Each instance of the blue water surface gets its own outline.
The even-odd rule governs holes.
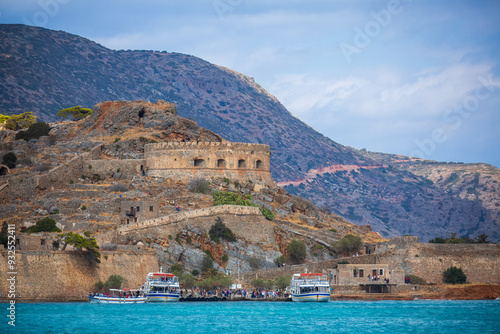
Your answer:
[[[417,300],[413,301],[333,301],[326,303],[259,302],[182,302],[161,304],[111,305],[83,303],[28,303],[16,304],[16,326],[12,327],[7,324],[8,318],[4,316],[0,328],[0,333],[180,333],[370,333],[500,333],[500,301],[452,301]],[[0,304],[6,314],[6,304]]]

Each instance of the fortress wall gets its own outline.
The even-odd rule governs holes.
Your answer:
[[[89,173],[93,174],[97,174],[103,177],[110,177],[114,172],[121,173],[127,175],[138,175],[141,171],[140,166],[146,166],[145,160],[139,159],[125,159],[121,160],[114,159],[110,160],[88,160],[86,163],[86,167]],[[90,170],[89,166],[93,166]]]
[[[27,174],[19,174],[21,175],[9,176],[6,178],[8,184],[0,190],[0,203],[4,203],[18,199],[26,200],[27,199],[31,199],[35,196],[36,192],[37,182],[37,177],[33,175]]]
[[[424,279],[430,283],[443,283],[443,272],[451,266],[460,267],[467,277],[468,283],[479,283],[500,284],[500,278],[498,274],[500,268],[500,245],[494,244],[438,244],[416,243],[404,248],[394,248],[382,253],[377,253],[377,263],[387,263],[404,270],[407,275],[410,274],[416,275]]]
[[[17,273],[16,288],[16,297],[20,300],[54,301],[85,300],[88,292],[93,290],[94,284],[100,280],[104,282],[112,275],[116,274],[125,278],[127,282],[125,287],[138,288],[145,280],[147,273],[158,270],[158,263],[155,253],[150,251],[133,252],[121,251],[101,251],[101,263],[96,266],[91,264],[83,253],[68,251],[16,251],[16,269]],[[0,274],[2,278],[7,277],[7,252],[3,250],[0,254]],[[6,300],[8,295],[8,284],[1,284],[0,289],[0,300]]]
[[[250,242],[268,246],[275,250],[279,250],[274,236],[274,230],[272,224],[264,218],[258,207],[250,207],[231,205],[218,206],[188,211],[183,211],[179,213],[145,221],[122,226],[116,231],[107,232],[96,237],[99,244],[114,243],[117,238],[126,240],[128,236],[144,237],[144,236],[160,238],[164,240],[168,240],[168,235],[174,235],[181,229],[188,229],[188,225],[192,226],[201,233],[207,233],[214,223],[217,217],[221,217],[226,225],[236,234],[237,238],[242,238]]]
[[[255,215],[263,217],[258,207],[254,207],[231,205],[220,205],[222,206],[217,206],[187,211],[183,211],[177,214],[175,214],[148,220],[120,227],[117,232],[120,234],[125,234],[133,231],[137,231],[152,227],[171,224],[171,223],[191,219],[202,217],[222,215],[224,214],[239,215]]]
[[[206,142],[202,143],[190,142],[167,142],[169,143],[146,144],[144,156],[149,170],[148,175],[161,177],[176,178],[187,181],[195,177],[211,178],[216,177],[235,179],[258,179],[268,183],[273,183],[270,171],[270,149],[268,145],[224,142]]]

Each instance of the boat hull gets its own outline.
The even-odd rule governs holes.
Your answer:
[[[293,294],[291,295],[292,299],[292,301],[297,302],[328,302],[330,298],[330,295],[325,293],[311,293],[307,294],[299,294],[297,295]]]
[[[109,304],[138,304],[145,303],[146,301],[146,297],[128,298],[113,297],[97,296],[92,296],[94,297],[89,297],[89,299],[91,303]]]
[[[149,303],[152,302],[152,303],[159,302],[175,302],[179,301],[180,295],[178,294],[155,294],[153,295],[149,294],[147,295],[146,295],[148,304]]]

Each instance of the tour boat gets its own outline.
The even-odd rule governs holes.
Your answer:
[[[160,272],[156,272],[148,273],[146,281],[142,287],[142,291],[146,297],[148,302],[168,302],[179,301],[180,295],[180,288],[178,278],[174,274],[168,273],[163,273],[160,268]]]
[[[125,288],[123,289],[110,289],[110,294],[93,294],[89,293],[88,297],[91,303],[116,304],[129,304],[146,303],[146,297],[137,293],[140,289],[129,289]]]
[[[288,290],[291,296],[292,301],[303,302],[328,302],[330,298],[330,290],[329,281],[321,279],[322,273],[303,273],[299,274],[293,274]]]

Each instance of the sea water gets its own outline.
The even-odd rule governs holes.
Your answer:
[[[233,302],[179,302],[175,303],[126,305],[79,303],[26,303],[16,304],[16,327],[8,325],[8,318],[4,317],[0,326],[0,333],[165,333],[169,334],[180,333],[184,334],[201,333],[405,333],[500,333],[500,301],[457,301],[416,300],[410,301],[332,301],[324,303],[266,302],[255,301]],[[3,308],[8,304],[0,304]]]

